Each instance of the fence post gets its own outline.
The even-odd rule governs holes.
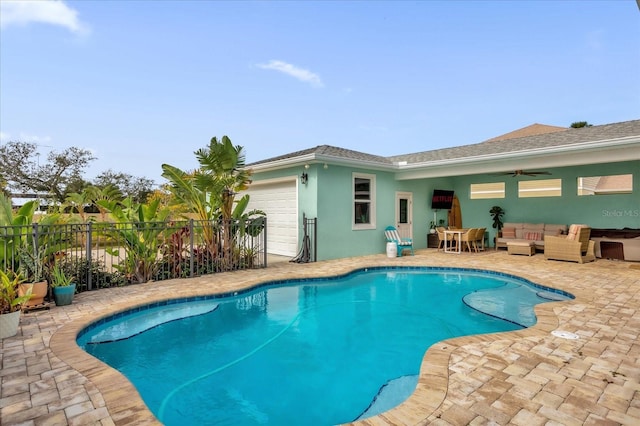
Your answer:
[[[88,222],[86,229],[87,235],[86,242],[87,240],[86,246],[87,268],[87,289],[88,291],[92,290],[92,272],[91,274],[92,266],[92,222]]]
[[[38,223],[33,222],[32,227],[33,229],[32,234],[32,238],[34,253],[36,257],[36,260],[40,258],[41,258],[41,254],[39,252],[39,247],[38,243],[39,238],[38,231]]]
[[[189,227],[190,249],[190,277],[193,278],[194,276],[195,254],[194,251],[194,226],[193,224],[194,220],[190,218],[189,223]]]
[[[267,253],[267,218],[265,215],[264,219],[263,238],[262,244],[263,250],[263,254],[264,262],[263,260],[264,268],[268,267],[267,263],[268,254]]]
[[[313,231],[313,262],[317,262],[317,231],[318,219],[316,216],[313,221],[313,226],[314,224]]]

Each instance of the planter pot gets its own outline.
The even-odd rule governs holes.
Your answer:
[[[436,233],[436,229],[432,228],[431,228],[429,232],[432,234],[435,234]]]
[[[14,336],[17,334],[19,323],[21,311],[19,310],[14,312],[5,314],[0,314],[0,339],[5,339],[3,338]]]
[[[28,308],[38,306],[44,304],[44,299],[47,295],[48,289],[47,281],[42,281],[35,283],[26,283],[20,284],[19,289],[19,296],[25,295],[31,286],[32,290],[31,297],[28,302],[23,305],[23,308]]]
[[[72,285],[61,287],[53,287],[53,293],[54,299],[57,306],[63,306],[71,304],[75,293],[76,285],[72,283]]]

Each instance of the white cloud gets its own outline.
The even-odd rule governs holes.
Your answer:
[[[52,139],[50,136],[40,136],[28,134],[27,133],[21,132],[19,135],[18,140],[20,141],[24,141],[37,144],[37,145],[44,146],[48,146],[45,144],[51,143]]]
[[[50,136],[40,136],[29,134],[24,132],[20,132],[18,136],[14,137],[13,135],[4,132],[0,132],[0,142],[4,143],[12,141],[16,141],[34,143],[40,146],[51,147],[47,144],[51,143],[52,139]]]
[[[314,87],[323,87],[323,83],[318,75],[308,70],[300,68],[285,62],[276,60],[272,60],[265,64],[258,64],[258,67],[265,69],[269,69],[278,71],[293,77],[301,81],[310,83]]]
[[[31,23],[45,23],[64,27],[76,34],[85,34],[89,32],[89,28],[78,19],[78,11],[69,7],[62,0],[2,0],[0,3],[0,27],[3,28],[13,25],[27,25]]]

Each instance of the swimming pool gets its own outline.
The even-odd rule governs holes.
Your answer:
[[[370,416],[391,408],[406,399],[414,389],[420,364],[425,352],[433,343],[450,337],[519,329],[535,323],[532,306],[546,301],[571,298],[569,294],[541,287],[509,275],[462,269],[422,268],[385,268],[364,269],[341,277],[268,283],[245,293],[167,301],[112,316],[91,325],[79,334],[78,343],[87,351],[120,371],[132,381],[153,413],[165,424],[336,424]]]

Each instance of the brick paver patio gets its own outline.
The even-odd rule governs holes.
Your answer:
[[[452,339],[435,344],[425,354],[418,386],[413,395],[401,405],[379,416],[359,422],[368,425],[404,425],[423,424],[446,425],[488,424],[511,425],[640,425],[640,268],[629,262],[601,260],[586,264],[546,261],[541,253],[532,257],[510,256],[504,251],[456,255],[428,249],[402,258],[389,259],[382,255],[353,258],[307,264],[274,263],[264,270],[227,273],[187,280],[174,280],[77,294],[72,305],[23,314],[18,335],[0,342],[0,425],[83,425],[100,424],[136,425],[157,423],[129,382],[117,372],[82,351],[75,343],[75,334],[89,323],[112,312],[148,302],[170,298],[242,289],[267,280],[333,275],[368,266],[391,265],[451,266],[494,270],[518,275],[537,283],[569,291],[577,297],[574,301],[547,303],[537,307],[538,324],[528,329],[515,332]],[[554,329],[577,334],[580,338],[572,340],[550,334]]]

